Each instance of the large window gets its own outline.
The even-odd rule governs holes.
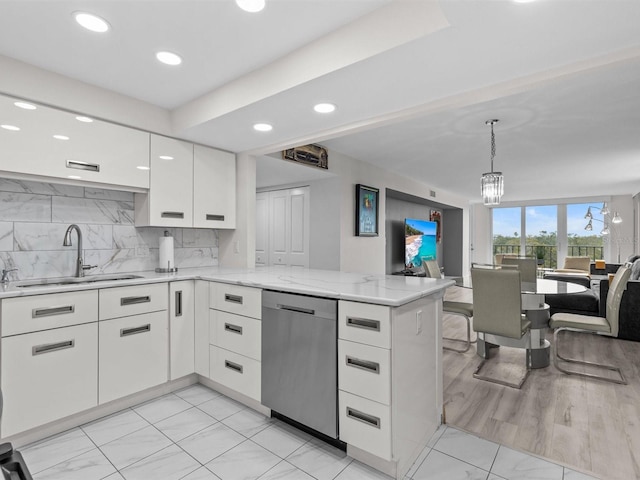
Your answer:
[[[576,204],[512,207],[499,207],[493,209],[493,253],[517,254],[537,258],[539,266],[549,268],[558,268],[559,247],[562,245],[560,256],[588,256],[593,260],[604,258],[604,243],[602,231],[605,225],[603,216],[600,212],[601,204],[597,202]],[[585,217],[590,210],[591,218]],[[591,227],[587,227],[591,219]]]

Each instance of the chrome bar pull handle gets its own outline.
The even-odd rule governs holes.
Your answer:
[[[371,361],[364,360],[349,356],[346,356],[346,366],[352,367],[364,370],[372,373],[379,374],[380,372],[380,363]]]
[[[367,319],[352,317],[347,317],[346,322],[347,327],[354,327],[359,328],[376,331],[380,331],[380,321],[376,320]]]
[[[234,303],[239,304],[243,304],[243,296],[230,294],[225,294],[224,298],[226,302]]]
[[[80,161],[70,160],[66,160],[66,168],[78,169],[81,170],[95,172],[100,172],[100,164],[94,164]]]
[[[278,304],[277,307],[279,309],[284,310],[311,315],[315,315],[315,310],[294,306]]]
[[[206,214],[206,220],[209,221],[224,221],[225,219],[225,215],[210,214]]]
[[[149,303],[151,300],[150,296],[135,296],[133,297],[122,297],[120,302],[121,306],[125,306],[144,303]]]
[[[70,340],[48,344],[44,344],[32,347],[32,356],[48,353],[62,350],[70,348],[73,348],[75,344],[75,339]]]
[[[228,323],[225,323],[224,326],[225,331],[241,335],[243,334],[243,327],[241,326]]]
[[[37,308],[32,310],[32,318],[37,318],[49,316],[60,315],[74,313],[75,309],[75,305],[64,305],[66,306],[61,306],[41,308]]]
[[[183,312],[182,305],[182,291],[176,291],[175,294],[175,316],[178,317],[182,316]]]
[[[120,329],[120,337],[130,336],[132,335],[150,332],[151,328],[151,324],[148,324],[137,327],[127,328]]]
[[[228,360],[225,360],[225,367],[232,370],[242,374],[243,372],[243,366],[239,364],[232,362]]]
[[[367,414],[357,410],[350,407],[346,407],[346,413],[347,417],[348,417],[366,424],[372,426],[376,428],[381,428],[380,423],[380,418],[372,415]]]
[[[184,218],[184,212],[167,211],[163,211],[162,213],[161,211],[161,218],[165,218],[182,219]]]

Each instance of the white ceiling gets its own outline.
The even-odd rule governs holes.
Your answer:
[[[47,0],[0,0],[0,54],[171,110],[176,135],[229,150],[266,154],[287,147],[313,142],[424,182],[431,188],[479,201],[479,176],[489,169],[489,130],[484,121],[497,117],[495,169],[504,172],[506,185],[505,201],[638,193],[640,187],[640,0],[541,0],[523,5],[507,0],[267,0],[266,10],[255,15],[240,11],[232,0]],[[73,23],[72,11],[87,10],[105,17],[113,28],[107,35],[90,34]],[[161,48],[183,55],[184,64],[176,69],[158,64],[152,55]],[[325,117],[311,112],[311,106],[320,100],[336,103],[339,110]],[[282,173],[257,183],[298,181],[311,169],[305,168],[291,180]],[[271,133],[256,133],[251,124],[266,121],[275,125]]]

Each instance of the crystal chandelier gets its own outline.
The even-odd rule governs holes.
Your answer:
[[[504,194],[504,178],[501,172],[493,172],[493,163],[495,155],[495,137],[493,127],[494,123],[496,123],[500,120],[494,119],[488,120],[485,123],[491,126],[491,171],[487,173],[482,174],[481,183],[481,193],[484,205],[500,205],[501,196]]]

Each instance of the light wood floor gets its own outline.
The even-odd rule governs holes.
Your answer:
[[[521,391],[473,378],[472,373],[482,359],[476,355],[475,344],[464,354],[444,350],[444,396],[446,423],[489,440],[541,456],[602,478],[627,480],[640,479],[640,343],[583,334],[565,333],[562,339],[563,351],[568,355],[621,366],[629,384],[620,385],[563,374],[552,366],[542,369],[533,369]],[[496,370],[502,369],[508,375],[524,367],[524,351],[502,348],[489,361]],[[444,315],[444,336],[462,338],[466,333],[463,317]],[[472,290],[467,288],[453,287],[446,292],[445,299],[472,302]]]

